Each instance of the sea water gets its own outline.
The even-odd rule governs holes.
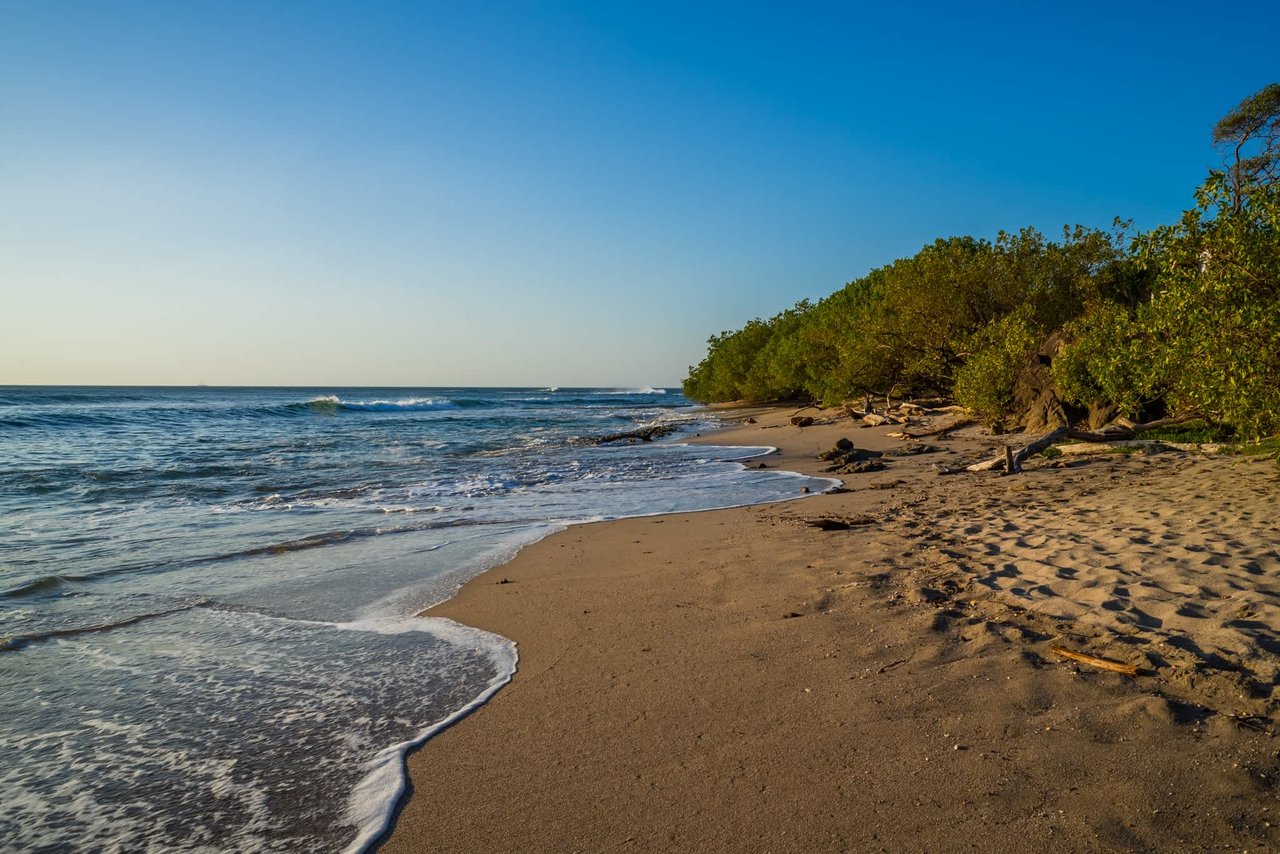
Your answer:
[[[781,500],[829,483],[742,465],[763,450],[682,445],[679,438],[714,426],[713,417],[663,389],[284,389],[0,387],[0,849],[31,851],[359,851],[383,833],[404,786],[403,752],[481,703],[510,679],[518,663],[512,641],[446,620],[414,616],[480,572],[508,559],[522,546],[574,522]],[[591,438],[664,423],[676,429],[668,439],[648,443],[595,445]]]

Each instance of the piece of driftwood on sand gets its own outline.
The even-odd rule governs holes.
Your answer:
[[[1066,658],[1095,667],[1135,678],[1138,674],[1138,669],[1136,665],[1117,662],[1074,651],[1055,644],[1050,646],[1050,651]]]
[[[1020,473],[1022,462],[1031,456],[1045,450],[1058,442],[1070,439],[1090,443],[1111,443],[1127,441],[1143,432],[1191,420],[1195,416],[1181,416],[1139,424],[1121,419],[1097,431],[1085,431],[1064,427],[1059,427],[1039,437],[1014,452],[1009,444],[992,458],[960,468],[934,467],[942,474],[952,474],[964,472],[1002,471],[1007,474]]]
[[[922,431],[903,431],[898,438],[913,439],[932,437],[941,438],[952,432],[977,423],[979,419],[972,417],[960,417],[930,430]]]

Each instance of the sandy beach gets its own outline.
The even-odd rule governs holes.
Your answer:
[[[846,437],[861,449],[886,452],[884,470],[842,476],[847,491],[769,505],[576,526],[535,544],[428,613],[502,634],[519,643],[519,672],[493,700],[410,756],[411,793],[381,851],[822,850],[1274,850],[1280,843],[1277,688],[1280,684],[1280,526],[1273,508],[1280,484],[1274,460],[1181,451],[1036,459],[1021,475],[938,474],[934,464],[953,466],[991,454],[1003,440],[975,427],[911,443],[889,436],[903,426],[866,427],[826,411],[805,429],[789,424],[790,410],[769,410],[706,441],[779,448],[761,461],[771,468],[820,475],[818,455]],[[1063,658],[1055,646],[1138,668],[1133,678]],[[939,412],[906,427],[922,432],[952,416]],[[893,455],[910,443],[929,445],[931,453]]]

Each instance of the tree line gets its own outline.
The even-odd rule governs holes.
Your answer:
[[[829,405],[866,395],[895,396],[947,395],[992,421],[1018,418],[1014,389],[1030,363],[1046,363],[1056,396],[1076,413],[1101,410],[1130,417],[1192,413],[1246,438],[1280,433],[1280,84],[1271,84],[1243,101],[1216,124],[1212,138],[1224,156],[1223,168],[1211,172],[1178,222],[1138,234],[1118,219],[1110,231],[1076,226],[1052,240],[1032,228],[998,235],[994,241],[962,236],[936,240],[913,255],[872,271],[818,302],[802,301],[770,318],[710,337],[706,357],[691,369],[683,385],[686,396],[701,402],[811,400]]]

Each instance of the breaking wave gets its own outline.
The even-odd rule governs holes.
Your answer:
[[[327,395],[314,398],[306,402],[305,406],[314,411],[393,412],[436,411],[457,409],[458,405],[451,400],[443,399],[413,397],[396,400],[346,401],[335,395]]]

